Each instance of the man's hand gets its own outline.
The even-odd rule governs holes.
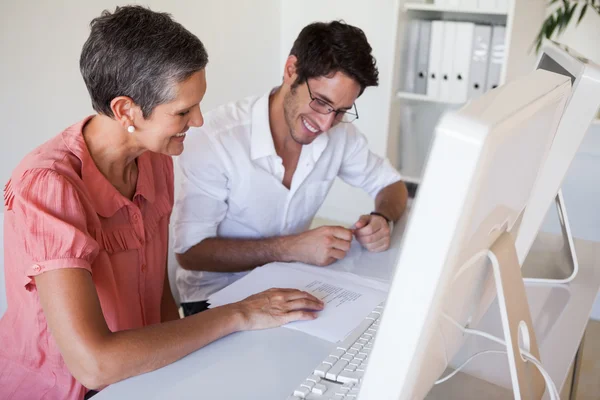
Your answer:
[[[296,261],[319,266],[326,266],[331,264],[337,260],[343,259],[350,248],[352,237],[352,231],[343,227],[337,226],[323,226],[318,228],[296,235],[290,237],[290,261]]]
[[[354,225],[354,235],[361,245],[371,252],[379,252],[387,250],[390,245],[390,241],[391,231],[388,223],[385,218],[378,215],[362,215]]]

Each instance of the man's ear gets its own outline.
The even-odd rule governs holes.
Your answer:
[[[297,57],[293,55],[289,55],[287,59],[284,68],[284,74],[283,79],[284,83],[290,86],[295,83],[297,78],[296,67]]]

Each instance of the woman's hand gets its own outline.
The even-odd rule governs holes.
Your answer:
[[[317,318],[317,311],[321,311],[324,307],[324,303],[319,299],[309,293],[295,289],[285,289],[273,288],[263,292],[253,295],[233,305],[239,309],[243,317],[242,330],[256,330],[277,327],[296,320],[312,320]]]

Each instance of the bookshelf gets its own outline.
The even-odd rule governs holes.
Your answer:
[[[403,82],[406,65],[404,48],[407,32],[406,28],[414,20],[434,20],[466,22],[496,26],[501,25],[506,27],[504,39],[505,47],[505,54],[500,73],[500,84],[529,72],[534,68],[536,57],[532,44],[545,16],[546,0],[509,0],[507,11],[491,10],[471,7],[467,8],[439,6],[430,1],[426,2],[418,2],[407,0],[397,0],[395,7],[397,18],[395,29],[394,59],[391,71],[390,109],[388,125],[387,154],[391,161],[402,173],[407,182],[419,183],[435,127],[441,117],[445,112],[459,108],[463,103],[435,98],[424,94],[417,94],[403,90]]]
[[[396,95],[396,99],[402,101],[400,100],[431,102],[445,104],[462,104],[451,101],[447,101],[432,97],[426,95],[409,92],[399,91]]]
[[[492,15],[507,16],[507,11],[492,10],[488,10],[473,8],[454,8],[450,7],[438,6],[434,4],[420,3],[405,3],[403,7],[405,11],[410,12],[408,11],[420,12],[435,13],[454,14],[457,16],[481,15],[494,16]]]

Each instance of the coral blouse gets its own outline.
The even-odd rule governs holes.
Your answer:
[[[98,170],[89,153],[81,130],[90,117],[74,125],[28,154],[15,170],[4,191],[5,206],[4,231],[5,268],[8,308],[0,323],[0,399],[82,399],[87,391],[70,373],[50,332],[39,300],[34,277],[42,273],[62,268],[81,268],[90,272],[98,294],[104,317],[111,332],[138,328],[161,322],[161,299],[166,268],[169,218],[173,205],[174,176],[171,157],[146,151],[137,159],[139,175],[133,201],[120,194]]]

